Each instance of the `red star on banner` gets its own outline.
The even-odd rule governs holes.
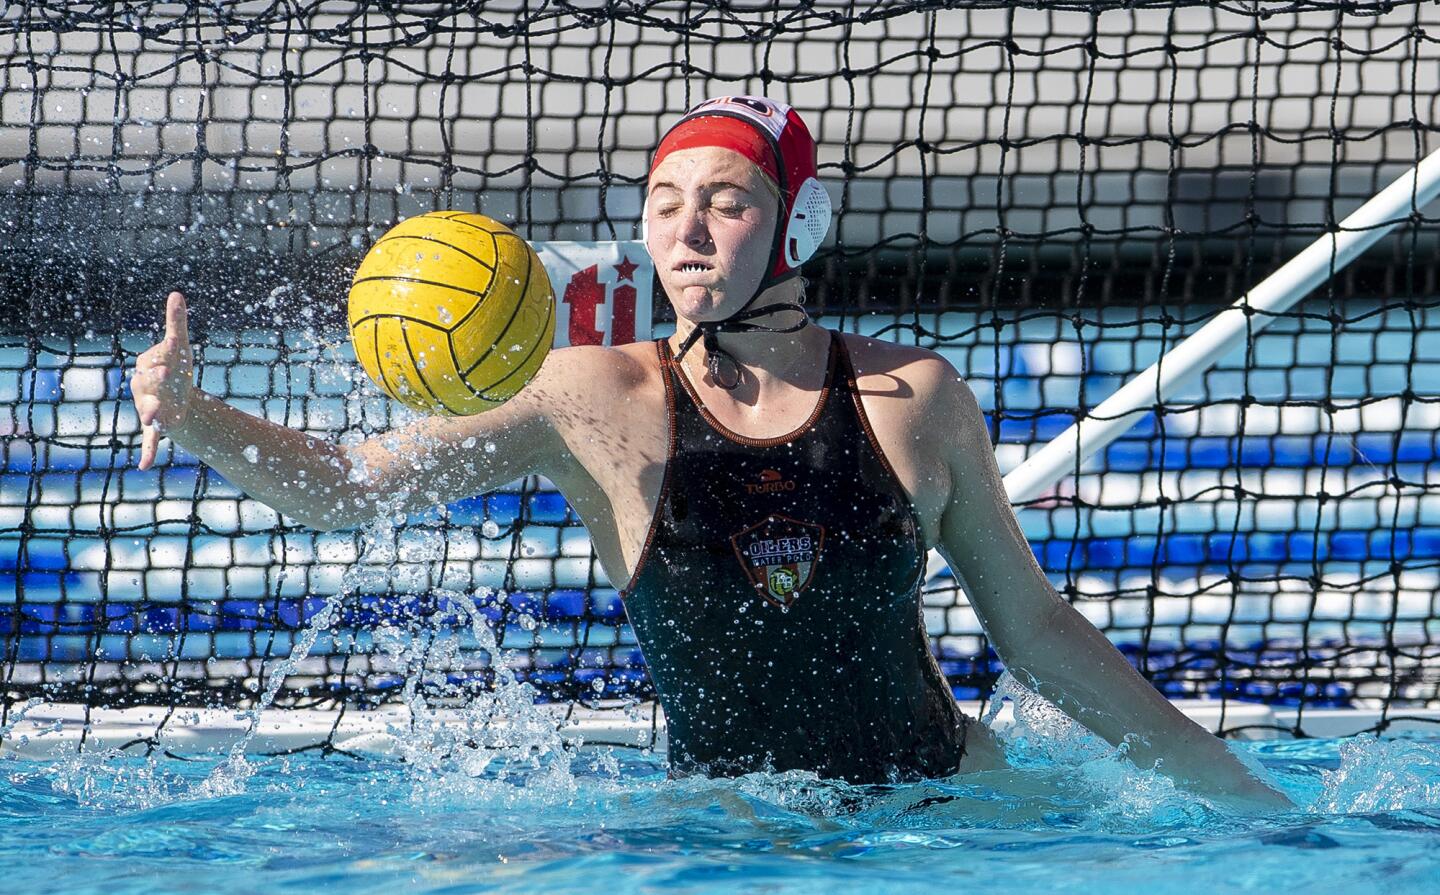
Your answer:
[[[639,265],[629,260],[628,257],[622,257],[622,262],[616,265],[615,268],[618,274],[619,280],[631,280],[633,283],[633,274]]]

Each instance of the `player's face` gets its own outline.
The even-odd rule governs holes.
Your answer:
[[[701,147],[673,152],[652,173],[647,197],[648,247],[662,284],[677,314],[693,321],[721,320],[740,309],[754,294],[765,273],[779,212],[779,201],[767,187],[759,168],[736,152],[718,147]]]

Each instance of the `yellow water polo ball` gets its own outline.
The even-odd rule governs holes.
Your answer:
[[[414,217],[395,225],[369,250],[356,272],[348,297],[348,321],[357,358],[371,379],[388,395],[419,412],[467,416],[499,405],[517,393],[536,374],[554,341],[555,301],[549,278],[532,246],[504,225],[480,214],[441,210]]]

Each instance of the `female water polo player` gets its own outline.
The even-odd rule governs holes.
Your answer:
[[[334,445],[242,413],[192,386],[183,296],[169,296],[166,339],[140,356],[132,386],[146,434],[140,467],[149,468],[162,431],[256,498],[304,524],[325,530],[363,524],[384,497],[412,510],[464,498],[536,472],[553,481],[586,523],[602,565],[620,592],[666,713],[672,771],[730,775],[763,768],[804,769],[857,782],[903,781],[1006,766],[994,734],[959,711],[928,648],[919,599],[928,546],[938,546],[962,580],[985,629],[1010,671],[1113,744],[1132,735],[1129,756],[1216,797],[1273,805],[1290,804],[1153,689],[1099,632],[1053,590],[1028,547],[1005,495],[977,401],[950,364],[933,352],[824,329],[806,317],[799,269],[829,228],[830,204],[816,178],[815,142],[794,110],[764,98],[726,97],[700,104],[668,131],[654,154],[645,209],[647,245],[678,320],[673,338],[611,348],[591,346],[554,350],[532,382],[503,406],[473,417],[427,419],[352,447]]]

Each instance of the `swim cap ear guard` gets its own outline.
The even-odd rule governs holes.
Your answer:
[[[799,274],[798,267],[816,253],[830,227],[833,205],[817,177],[816,143],[799,115],[790,107],[761,96],[727,96],[706,100],[688,111],[663,137],[652,161],[651,172],[673,151],[704,146],[716,146],[736,151],[765,171],[780,188],[782,207],[765,274],[754,294],[738,312],[721,321],[698,322],[675,356],[678,363],[697,339],[703,337],[711,379],[728,391],[739,385],[739,365],[718,345],[717,332],[764,331],[782,333],[798,331],[809,321],[802,305],[787,301],[750,309],[751,303],[770,287]],[[779,310],[795,310],[801,318],[794,326],[779,328],[743,322]],[[642,212],[642,237],[648,245],[648,202]]]
[[[832,207],[829,195],[816,178],[810,177],[802,183],[792,207],[786,226],[784,242],[784,259],[791,268],[797,267],[815,254],[828,231],[832,216]]]

